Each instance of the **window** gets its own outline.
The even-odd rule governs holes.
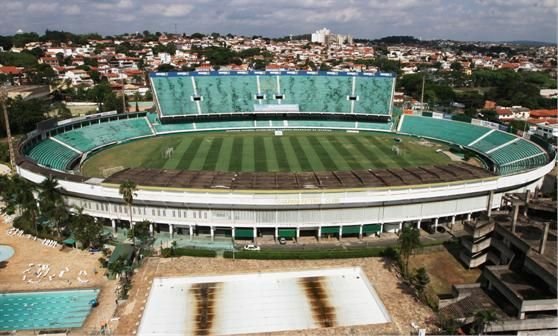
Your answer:
[[[155,216],[156,215],[155,210],[156,209],[152,209],[152,216]]]

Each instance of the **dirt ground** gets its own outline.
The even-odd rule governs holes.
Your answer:
[[[82,334],[99,328],[102,324],[111,319],[116,308],[116,301],[115,289],[118,282],[107,280],[104,275],[104,270],[100,270],[98,259],[101,255],[100,253],[90,253],[76,249],[66,248],[62,250],[45,246],[41,244],[40,240],[35,241],[24,236],[19,237],[7,235],[7,231],[10,227],[0,215],[0,244],[11,246],[15,251],[14,255],[0,267],[0,292],[29,291],[88,288],[97,288],[101,290],[98,299],[100,305],[93,309],[82,329],[74,330],[74,334]],[[39,280],[34,273],[38,270],[38,264],[47,264],[51,267],[48,275]],[[63,270],[65,271],[62,277],[58,277]],[[86,276],[83,272],[80,276],[80,271],[86,271]],[[84,282],[79,282],[78,277]],[[25,274],[26,280],[22,280]],[[52,276],[52,281],[48,279]]]
[[[202,258],[182,257],[165,259],[159,258],[148,258],[134,276],[132,289],[128,301],[120,306],[116,312],[119,319],[117,331],[118,335],[130,335],[136,332],[147,300],[150,287],[154,277],[161,276],[175,276],[229,274],[260,272],[304,270],[310,269],[358,266],[362,267],[382,300],[391,317],[392,322],[384,324],[347,327],[342,327],[271,333],[265,335],[350,335],[395,334],[399,335],[414,332],[410,323],[414,323],[420,327],[430,329],[428,322],[433,317],[433,312],[415,299],[401,282],[397,274],[380,258],[368,258],[337,260],[282,260],[272,261],[250,260],[234,260],[219,258]]]
[[[444,249],[443,250],[414,255],[410,258],[409,265],[410,269],[425,267],[429,275],[432,287],[437,294],[447,294],[451,293],[451,288],[452,284],[456,284],[475,283],[480,276],[481,272],[479,269],[468,269],[457,260],[455,256],[451,254],[448,250]]]

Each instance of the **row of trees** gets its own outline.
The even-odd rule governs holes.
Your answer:
[[[55,178],[49,177],[42,182],[36,185],[17,175],[2,175],[0,179],[0,197],[4,203],[0,210],[3,213],[14,217],[14,226],[38,237],[47,237],[59,240],[64,236],[72,235],[85,247],[96,246],[101,243],[103,225],[101,221],[97,221],[92,217],[84,214],[81,208],[71,210],[65,202],[62,189]],[[136,239],[142,242],[147,242],[150,235],[149,230],[150,222],[142,221],[132,226],[128,233],[130,239],[135,243]],[[126,182],[121,185],[120,189],[124,202],[129,206],[130,222],[132,222],[132,205],[136,187],[133,182]]]

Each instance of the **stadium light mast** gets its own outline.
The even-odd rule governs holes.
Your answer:
[[[1,102],[4,117],[6,133],[8,141],[9,154],[11,169],[12,173],[15,172],[15,154],[13,146],[13,142],[9,120],[9,118],[6,104],[8,97],[8,92],[6,86],[0,86],[0,104]]]

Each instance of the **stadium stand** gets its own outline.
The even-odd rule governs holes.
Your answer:
[[[191,116],[201,114],[215,114],[241,112],[246,113],[255,112],[254,105],[291,105],[298,106],[300,112],[333,113],[352,113],[374,115],[389,115],[391,111],[392,92],[394,80],[392,76],[363,76],[338,74],[334,75],[278,74],[263,73],[238,74],[226,72],[226,74],[208,73],[192,75],[179,73],[152,74],[151,80],[161,117]]]
[[[548,158],[544,150],[533,143],[510,134],[495,130],[462,122],[457,122],[448,120],[417,116],[413,116],[405,115],[401,121],[400,132],[412,135],[437,139],[470,148],[482,153],[494,162],[496,172],[502,175],[512,174],[541,166],[547,163]]]
[[[35,146],[30,149],[27,155],[32,159],[43,166],[59,170],[66,170],[69,164],[79,156],[79,153],[78,153],[59,143],[49,138],[40,142]]]
[[[438,139],[465,146],[472,142],[491,130],[487,128],[466,123],[427,117],[411,116],[406,115],[400,130],[403,133]]]
[[[470,146],[482,152],[486,152],[516,139],[516,137],[511,134],[499,131],[495,131],[488,134],[480,140],[471,145]]]
[[[83,152],[86,152],[104,145],[130,139],[151,135],[153,134],[149,126],[146,118],[135,118],[131,119],[124,119],[94,124],[69,131],[56,135],[55,138]]]

